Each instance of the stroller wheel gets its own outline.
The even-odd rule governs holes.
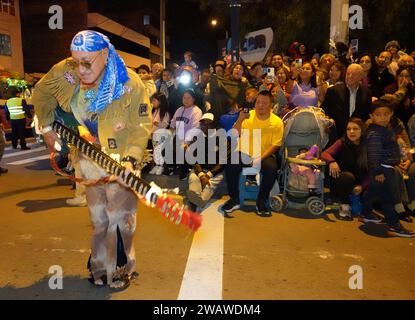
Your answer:
[[[270,204],[271,210],[276,212],[280,212],[286,207],[286,203],[284,201],[281,196],[274,196],[270,197]]]
[[[319,198],[314,196],[309,198],[308,198],[306,202],[306,206],[309,212],[312,214],[317,216],[323,214],[325,210],[325,205],[323,201]]]

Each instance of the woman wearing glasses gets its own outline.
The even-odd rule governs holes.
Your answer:
[[[378,98],[383,95],[384,89],[389,85],[395,82],[395,77],[389,72],[388,67],[392,61],[392,54],[388,51],[383,51],[375,59],[376,63],[373,67],[375,71],[373,73],[369,74],[370,78],[371,87],[372,95]]]
[[[132,171],[141,160],[151,131],[151,111],[149,107],[149,99],[142,81],[134,71],[126,68],[123,61],[116,52],[114,47],[106,36],[94,31],[87,30],[77,33],[71,42],[71,58],[58,63],[37,83],[33,99],[40,125],[46,142],[50,150],[54,150],[54,144],[59,139],[50,126],[54,120],[54,110],[59,104],[64,111],[71,112],[79,123],[84,135],[112,157],[118,157],[126,168]],[[91,275],[90,281],[97,286],[109,285],[112,289],[122,289],[127,287],[131,278],[135,273],[136,264],[133,237],[136,226],[136,218],[137,200],[133,192],[118,183],[110,183],[103,185],[86,187],[86,197],[94,230],[89,268]],[[108,174],[98,165],[79,154],[78,159],[82,178],[97,180]]]

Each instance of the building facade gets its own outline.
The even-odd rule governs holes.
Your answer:
[[[0,0],[0,73],[4,73],[6,70],[12,74],[16,74],[23,75],[24,73],[23,59],[22,42],[22,37],[20,15],[20,8],[18,0]]]

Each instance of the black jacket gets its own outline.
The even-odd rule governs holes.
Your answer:
[[[337,136],[339,138],[344,136],[347,121],[350,117],[350,91],[344,82],[342,82],[328,88],[322,107],[327,115],[335,121]],[[365,121],[369,118],[369,111],[371,103],[371,98],[372,96],[370,90],[360,85],[357,92],[356,99],[355,109],[351,117],[358,117]]]
[[[371,85],[371,89],[373,96],[378,97],[378,98],[383,95],[384,89],[388,86],[396,82],[395,77],[389,72],[387,68],[385,69],[384,69],[382,73],[374,72],[370,73],[369,76],[369,81]]]
[[[369,171],[373,176],[377,175],[382,173],[382,169],[381,164],[392,166],[397,166],[400,162],[401,156],[399,146],[396,140],[395,134],[392,128],[388,128],[373,124],[370,124],[367,131],[366,136],[367,152]]]

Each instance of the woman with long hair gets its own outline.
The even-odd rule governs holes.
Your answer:
[[[339,139],[332,145],[322,153],[321,158],[328,163],[330,182],[330,189],[331,195],[337,197],[340,202],[340,208],[339,215],[341,219],[352,220],[352,211],[356,214],[360,213],[358,208],[351,206],[359,204],[354,202],[368,184],[367,177],[367,157],[365,149],[364,138],[366,127],[364,121],[359,118],[351,118],[347,121],[346,128],[346,132],[345,136]]]
[[[329,78],[327,81],[327,82],[329,86],[334,85],[339,82],[344,82],[346,70],[346,66],[342,63],[337,61],[333,63],[329,70]]]
[[[317,83],[316,71],[314,67],[311,63],[307,62],[298,68],[299,74],[294,82],[290,100],[291,104],[296,107],[298,106],[302,107],[313,106],[317,107],[319,100],[319,91]]]
[[[162,154],[163,149],[165,141],[161,141],[161,137],[163,136],[159,130],[163,129],[167,129],[169,125],[170,116],[168,112],[168,104],[166,96],[162,92],[158,92],[151,96],[150,100],[153,106],[152,111],[152,137],[151,135],[153,150],[153,158],[155,165],[149,174],[161,175],[164,170],[164,158]]]
[[[384,94],[393,94],[399,89],[406,87],[406,92],[404,97],[396,107],[393,115],[401,120],[408,129],[408,122],[409,120],[415,112],[415,90],[414,86],[415,82],[415,67],[400,67],[396,73],[396,82],[388,86],[384,90]]]
[[[326,94],[328,88],[335,85],[336,84],[342,82],[344,82],[345,78],[346,70],[346,66],[342,63],[338,61],[335,61],[331,66],[329,70],[329,76],[326,82],[321,83],[321,101],[323,101]]]
[[[166,96],[162,93],[160,92],[156,92],[158,93],[153,94],[150,99],[152,106],[152,120],[153,118],[152,125],[153,123],[152,129],[152,133],[153,133],[158,129],[163,128],[167,128],[169,124],[170,116],[168,112],[168,102]]]
[[[364,76],[362,81],[362,85],[365,87],[370,88],[371,86],[370,79],[372,78],[374,73],[376,72],[375,68],[376,64],[375,60],[371,56],[367,54],[362,54],[358,59],[357,63],[362,67],[364,72]]]
[[[276,80],[277,80],[279,85],[284,92],[285,94],[287,99],[289,99],[290,94],[287,91],[287,85],[290,80],[290,73],[288,69],[283,67],[282,67],[277,70],[276,71]]]

